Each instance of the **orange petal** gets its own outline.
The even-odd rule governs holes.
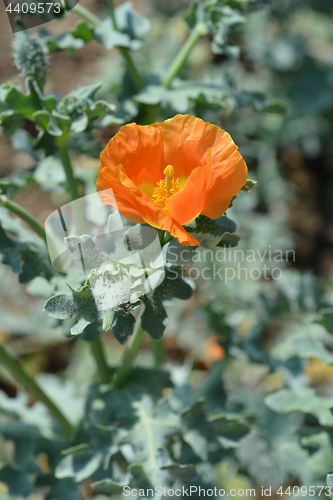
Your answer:
[[[98,190],[113,188],[119,211],[128,219],[137,222],[147,221],[151,225],[168,230],[181,241],[180,237],[190,245],[198,243],[180,226],[187,223],[201,213],[211,218],[217,218],[226,211],[233,196],[237,194],[246,181],[247,175],[246,165],[230,136],[223,130],[216,126],[189,115],[178,115],[164,122],[140,127],[134,123],[124,126],[111,140],[101,155],[101,166],[97,182]],[[166,201],[169,213],[156,205],[151,199],[155,186],[164,177],[163,170],[168,165],[173,165],[176,178],[180,177],[181,190]],[[212,156],[211,175],[203,175],[207,170],[207,151],[210,147]]]
[[[114,206],[125,218],[133,222],[144,224],[144,220],[140,214],[140,207],[135,202],[131,193],[124,189],[115,172],[119,167],[114,167],[112,168],[105,168],[99,171],[96,183],[98,194],[101,200],[102,204]],[[110,192],[111,188],[114,196]]]
[[[184,225],[195,219],[201,212],[205,201],[206,191],[210,181],[211,176],[212,160],[211,150],[207,150],[206,153],[205,166],[195,168],[191,173],[183,187],[180,191],[166,200],[165,204],[169,212],[174,219],[182,225]]]
[[[134,183],[126,174],[122,165],[101,170],[98,179],[98,189],[102,186],[112,187],[117,204],[119,212],[125,217],[136,222],[138,216],[142,219],[138,222],[144,223],[145,222],[156,228],[169,231],[171,235],[176,237],[181,244],[189,246],[199,245],[198,241],[194,238],[168,213],[153,202],[146,193],[145,193],[138,187]],[[111,199],[101,197],[102,204],[110,204]],[[102,178],[104,183],[102,184],[101,180]]]
[[[195,168],[205,166],[207,151],[213,144],[216,133],[216,129],[220,130],[219,128],[200,119],[189,115],[176,115],[176,116],[161,123],[156,123],[151,126],[159,130],[163,139],[163,155],[162,162],[165,166],[171,164],[175,170],[175,177],[183,178],[188,178]]]
[[[162,138],[159,130],[152,126],[139,126],[135,123],[131,123],[120,128],[119,132],[111,139],[106,147],[101,154],[101,169],[117,166],[121,164],[128,177],[137,185],[148,183],[155,186],[160,179],[163,178],[163,167],[161,162],[162,156]]]
[[[206,192],[206,199],[202,210],[202,214],[214,219],[223,215],[229,206],[233,196],[237,195],[246,182],[248,173],[246,164],[238,150],[234,150],[230,156],[227,152],[228,148],[225,151],[226,159],[224,159],[224,151],[215,149],[215,157],[212,149],[213,158],[212,163],[212,172],[211,181]]]

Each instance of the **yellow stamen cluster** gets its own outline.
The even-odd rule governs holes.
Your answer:
[[[165,205],[165,201],[171,196],[176,193],[180,190],[179,182],[179,178],[174,179],[174,169],[172,165],[168,165],[164,170],[165,178],[160,180],[154,190],[152,197],[153,201],[158,205],[165,210],[167,210]]]

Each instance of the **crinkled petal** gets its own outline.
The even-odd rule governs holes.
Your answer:
[[[132,180],[128,178],[121,164],[119,166],[101,170],[99,177],[104,179],[105,184],[111,185],[117,204],[119,212],[125,217],[136,222],[135,218],[139,215],[141,218],[141,223],[147,223],[156,228],[168,231],[172,236],[176,237],[181,244],[189,246],[198,245],[198,241],[194,238],[166,211],[161,208],[149,198],[149,196],[136,186]],[[103,204],[110,204],[110,200],[105,197],[101,196],[101,200]],[[103,185],[98,181],[98,189]]]
[[[97,181],[98,191],[112,188],[120,212],[125,217],[135,222],[147,222],[152,225],[169,231],[185,244],[192,245],[197,243],[181,226],[191,221],[201,213],[211,218],[216,218],[222,215],[228,207],[233,196],[239,193],[247,178],[247,167],[230,135],[217,126],[189,115],[178,115],[163,122],[145,126],[140,126],[134,123],[124,126],[111,140],[101,155],[101,166]],[[180,191],[165,201],[167,211],[158,206],[152,199],[154,189],[160,180],[164,178],[163,171],[167,165],[172,165],[175,172],[175,178],[180,180]],[[211,165],[207,164],[207,149],[211,149]]]
[[[119,132],[111,139],[106,147],[101,154],[101,169],[117,166],[121,164],[128,177],[137,185],[148,183],[155,186],[162,177],[164,168],[162,164],[162,138],[159,130],[152,126],[140,126],[135,123],[131,123],[120,128]]]
[[[140,207],[136,202],[131,193],[126,189],[124,189],[116,174],[118,167],[100,169],[96,183],[98,193],[101,200],[102,204],[114,206],[124,217],[133,222],[144,224],[145,221],[140,214]],[[109,192],[111,188],[113,195]]]
[[[160,123],[156,123],[151,126],[160,131],[163,142],[163,154],[162,163],[166,166],[170,164],[175,168],[175,177],[179,177],[181,181],[188,178],[195,168],[205,166],[207,153],[207,149],[212,147],[216,133],[216,129],[220,130],[219,128],[191,115],[176,115],[175,117]]]
[[[176,221],[182,225],[184,225],[192,221],[201,213],[205,200],[207,188],[210,182],[212,165],[212,160],[211,149],[206,152],[205,166],[195,168],[191,173],[185,184],[181,190],[166,200],[165,204],[170,214]]]
[[[213,219],[220,217],[228,208],[233,197],[238,194],[243,186],[245,185],[248,173],[246,164],[238,150],[234,150],[231,155],[224,154],[223,150],[219,151],[212,148],[212,172],[210,184],[207,189],[205,202],[201,213]]]
[[[246,182],[247,176],[247,168],[246,164],[238,150],[236,145],[228,133],[221,129],[218,129],[212,149],[212,173],[210,183],[206,192],[206,199],[202,210],[202,214],[213,219],[222,216],[229,206],[232,199],[239,192]]]

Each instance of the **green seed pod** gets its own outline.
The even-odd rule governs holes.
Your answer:
[[[16,34],[13,44],[13,52],[14,62],[16,66],[20,71],[20,75],[26,77],[30,76],[34,78],[42,89],[46,81],[47,63],[46,48],[42,40],[27,30],[16,33]]]

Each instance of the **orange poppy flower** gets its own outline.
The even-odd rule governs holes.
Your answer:
[[[111,140],[101,154],[101,164],[97,180],[97,188],[102,204],[113,204],[112,199],[105,190],[112,188],[119,212],[128,220],[138,223],[147,223],[156,228],[166,230],[183,245],[199,245],[198,241],[189,234],[183,226],[202,214],[212,219],[220,217],[227,210],[233,196],[239,193],[247,178],[247,167],[235,144],[228,133],[216,126],[189,115],[178,115],[163,122],[142,126],[133,123],[123,126]]]

